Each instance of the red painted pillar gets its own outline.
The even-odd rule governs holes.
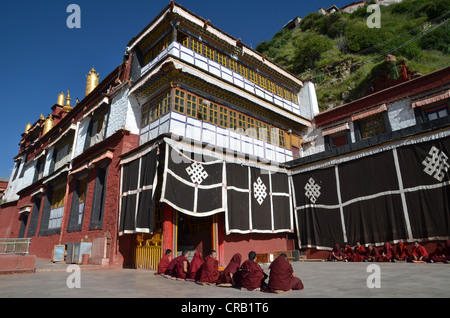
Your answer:
[[[163,237],[162,239],[163,255],[167,249],[171,249],[173,253],[172,252],[172,257],[175,258],[176,254],[174,242],[174,230],[175,228],[173,222],[175,212],[172,207],[167,204],[163,204]]]

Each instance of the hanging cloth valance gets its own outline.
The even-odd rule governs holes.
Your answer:
[[[225,226],[227,234],[232,233],[264,233],[293,232],[293,206],[291,202],[291,190],[286,170],[252,162],[240,161],[234,157],[224,155],[199,147],[194,147],[165,138],[166,144],[165,165],[161,197],[161,201],[186,214],[199,217],[225,212]]]

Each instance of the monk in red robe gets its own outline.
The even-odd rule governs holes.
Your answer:
[[[347,243],[344,244],[344,248],[343,252],[346,256],[347,261],[348,260],[352,260],[353,258],[354,252],[351,246]]]
[[[407,248],[404,243],[400,241],[400,242],[397,243],[395,253],[395,261],[407,261],[409,258],[409,253]]]
[[[445,252],[444,247],[439,243],[436,248],[434,252],[431,255],[431,262],[435,263],[438,262],[448,263],[450,256],[445,254]]]
[[[362,262],[366,260],[367,258],[367,251],[364,246],[363,247],[359,241],[356,244],[353,257],[352,258],[353,262]]]
[[[263,285],[265,280],[267,277],[260,265],[255,262],[256,254],[253,250],[249,254],[249,259],[244,262],[241,266],[240,271],[241,269],[241,290],[247,290],[251,291],[255,290],[259,291]]]
[[[203,284],[216,284],[218,280],[220,274],[218,269],[218,265],[217,254],[215,250],[212,250],[208,256],[206,257],[204,262],[201,267],[201,270],[199,282]]]
[[[389,242],[385,242],[384,246],[384,250],[382,252],[380,260],[383,262],[392,262],[394,257],[395,252],[392,246]]]
[[[284,292],[292,290],[301,290],[305,288],[302,282],[299,278],[295,276],[293,269],[291,265],[287,260],[287,255],[283,253],[273,261],[269,267],[270,271],[269,277],[268,290],[275,292]]]
[[[411,261],[416,262],[427,262],[429,259],[429,255],[425,248],[421,245],[420,245],[418,241],[415,241],[414,244],[413,251],[412,249]]]
[[[200,272],[201,267],[204,262],[201,253],[197,251],[198,252],[195,252],[192,260],[190,263],[188,272],[189,272],[188,276],[185,280],[194,281],[198,281],[200,277]]]
[[[172,251],[169,249],[168,248],[165,252],[165,253],[161,259],[160,262],[158,266],[157,274],[162,275],[164,275],[171,261],[171,255]]]
[[[380,260],[380,255],[378,250],[375,246],[371,245],[368,245],[367,253],[366,257],[367,261],[374,262],[379,262]]]
[[[177,260],[174,267],[172,276],[179,280],[185,280],[188,274],[189,264],[189,262],[187,258],[189,254],[188,251],[183,251],[181,256],[177,257],[175,260]]]
[[[223,272],[221,272],[218,281],[218,285],[221,286],[228,287],[235,286],[239,284],[239,269],[241,264],[241,260],[242,258],[240,253],[236,253],[232,258],[231,260]]]
[[[345,261],[348,259],[348,255],[344,253],[341,249],[339,244],[337,242],[330,253],[328,260],[331,261]]]

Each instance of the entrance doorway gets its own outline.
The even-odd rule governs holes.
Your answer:
[[[212,245],[212,226],[213,218],[212,216],[206,217],[195,217],[178,212],[178,224],[177,247],[177,251],[180,256],[183,250],[190,251],[189,255],[189,259],[191,259],[196,251],[201,252],[202,257],[206,257],[213,248]]]

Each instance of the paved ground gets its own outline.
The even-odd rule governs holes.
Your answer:
[[[157,276],[153,272],[133,269],[101,270],[94,266],[82,266],[78,280],[73,272],[67,272],[67,264],[53,264],[40,260],[37,265],[37,273],[0,275],[0,298],[7,298],[115,298],[195,298],[240,299],[244,298],[248,299],[329,298],[414,298],[418,297],[433,298],[445,298],[450,296],[450,264],[375,263],[379,266],[379,271],[368,270],[369,263],[307,262],[295,262],[291,263],[297,276],[301,278],[305,286],[305,290],[279,294],[243,291],[233,288],[224,288],[212,286],[203,286],[190,282],[172,280]],[[379,288],[368,288],[368,283],[380,282]],[[263,269],[268,273],[268,265],[262,265]],[[67,282],[71,284],[76,288],[69,288]],[[372,280],[379,273],[379,279]],[[79,281],[79,286],[73,285]]]

